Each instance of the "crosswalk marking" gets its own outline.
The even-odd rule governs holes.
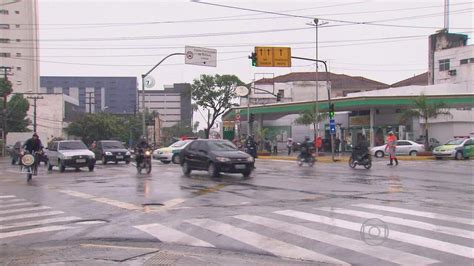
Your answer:
[[[51,209],[51,207],[45,206],[37,206],[39,207],[25,208],[19,208],[7,210],[0,211],[0,215],[15,213],[20,212],[25,212],[36,211],[40,210]]]
[[[302,259],[321,262],[331,263],[341,265],[349,265],[348,263],[313,251],[290,244],[268,237],[243,229],[231,225],[208,219],[193,219],[189,220],[186,220],[186,222],[205,229],[221,234],[262,250],[266,251],[278,256],[282,257],[298,259]]]
[[[0,209],[4,209],[14,207],[21,207],[26,206],[37,205],[37,204],[30,202],[20,202],[22,203],[17,203],[2,205],[0,205]]]
[[[419,236],[415,235],[392,230],[390,230],[390,239],[437,250],[473,259],[474,257],[474,249],[469,247],[450,243],[442,241]],[[276,211],[274,213],[291,217],[324,224],[356,231],[360,232],[361,224],[339,219],[331,218],[310,213],[302,212],[291,210],[285,210],[283,211]]]
[[[151,235],[163,242],[174,243],[194,246],[209,247],[215,247],[214,245],[191,236],[171,228],[155,223],[156,224],[151,224],[135,226],[134,227]]]
[[[407,226],[424,230],[452,235],[464,238],[474,239],[474,232],[466,230],[450,227],[432,224],[424,222],[416,221],[408,219],[395,217],[391,216],[380,215],[367,212],[358,211],[340,208],[323,207],[321,208],[313,208],[315,209],[330,212],[341,214],[349,215],[368,219],[373,218],[379,218],[385,222]]]
[[[355,204],[351,206],[353,206],[365,208],[385,211],[398,213],[429,218],[434,219],[465,224],[474,225],[474,220],[472,219],[457,217],[441,214],[429,212],[411,210],[409,209],[404,209],[395,207],[375,205],[371,204]]]
[[[11,198],[15,198],[15,196],[11,195],[0,195],[0,199]]]
[[[302,226],[263,217],[251,215],[238,215],[233,217],[235,218],[257,224],[303,237],[330,244],[336,246],[348,249],[386,261],[392,262],[403,265],[426,265],[439,262],[435,260],[412,254],[401,251],[394,250],[381,246],[372,246],[368,245],[362,241],[333,234],[332,234]]]
[[[8,204],[9,203],[24,202],[27,200],[24,199],[9,199],[5,200],[0,200],[0,206],[4,204],[4,203]]]
[[[38,226],[47,224],[65,222],[76,221],[80,219],[79,217],[70,216],[68,217],[63,217],[46,219],[30,221],[27,222],[15,223],[12,225],[0,225],[0,230],[4,230],[18,228],[32,226]]]
[[[43,227],[31,229],[22,230],[10,232],[0,233],[0,239],[11,237],[15,237],[25,235],[38,233],[56,231],[68,229],[70,229],[74,227],[60,226],[49,226],[47,227]]]
[[[0,217],[0,222],[6,221],[23,219],[27,218],[31,218],[47,216],[51,216],[60,214],[64,214],[63,213],[62,211],[48,211],[46,212],[41,212],[25,214],[12,216],[2,217]]]
[[[67,194],[71,196],[87,199],[98,202],[125,209],[132,210],[140,210],[144,209],[140,206],[135,205],[130,203],[123,202],[112,199],[101,197],[97,197],[93,195],[88,194],[76,191],[66,190],[61,190],[60,192]]]

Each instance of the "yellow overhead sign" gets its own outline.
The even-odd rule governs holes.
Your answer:
[[[256,61],[256,67],[291,67],[291,47],[255,47]]]

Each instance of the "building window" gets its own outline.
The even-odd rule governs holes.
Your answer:
[[[0,53],[0,57],[9,57],[12,55],[9,53]]]
[[[7,15],[9,14],[9,11],[4,9],[1,9],[0,12],[0,14]]]
[[[15,14],[20,14],[20,11],[15,11]]]
[[[16,39],[16,42],[21,42],[21,40],[20,39]]]
[[[4,38],[0,38],[0,43],[10,43],[10,39]]]
[[[16,53],[16,57],[21,57],[21,53]]]
[[[10,25],[8,24],[0,24],[0,29],[10,29]]]
[[[20,28],[20,25],[18,24],[15,25],[16,28]]]
[[[20,80],[16,81],[17,86],[18,85],[22,85],[22,81],[18,81]]]
[[[474,58],[470,58],[469,61],[470,63],[474,63]]]
[[[450,68],[450,59],[442,59],[444,60],[439,60],[439,71],[448,71]]]
[[[462,59],[461,61],[460,59],[460,64],[463,65],[464,64],[468,64],[469,63],[469,59]]]
[[[20,67],[15,68],[19,71],[21,71],[23,69]]]

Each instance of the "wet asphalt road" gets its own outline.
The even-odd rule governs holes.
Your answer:
[[[371,170],[349,168],[345,163],[317,163],[313,168],[286,161],[256,161],[257,168],[250,179],[243,179],[241,175],[224,174],[218,179],[210,179],[206,172],[193,172],[191,177],[183,177],[180,166],[155,162],[151,175],[138,175],[132,165],[123,164],[97,165],[94,172],[68,170],[62,174],[56,169],[49,173],[44,166],[31,183],[27,183],[24,175],[19,175],[17,167],[9,165],[7,160],[0,160],[0,244],[8,248],[43,244],[97,240],[123,242],[158,243],[168,246],[226,250],[319,262],[373,265],[420,264],[469,265],[474,260],[473,179],[473,161],[401,161],[398,167],[387,167],[385,161],[375,161]]]

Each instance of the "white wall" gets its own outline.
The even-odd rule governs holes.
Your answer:
[[[436,50],[434,57],[435,57],[434,72],[434,84],[448,83],[455,84],[459,84],[466,83],[472,85],[474,82],[474,62],[469,62],[466,64],[460,64],[460,60],[465,59],[469,59],[474,58],[474,45],[465,46],[437,51]],[[439,71],[439,61],[445,59],[450,59],[450,70],[456,70],[456,75],[450,75],[448,71]]]

